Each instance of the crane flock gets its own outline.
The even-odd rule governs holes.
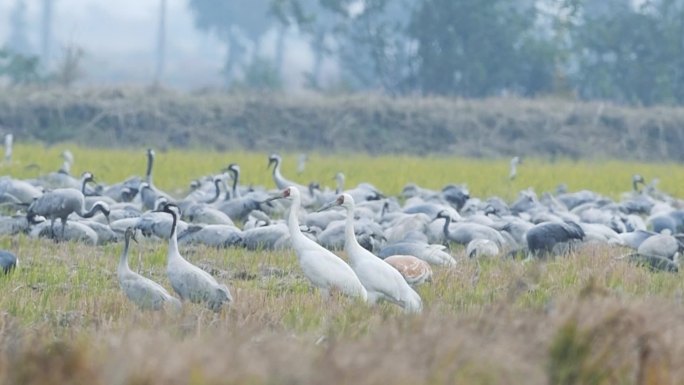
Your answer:
[[[678,271],[679,258],[684,248],[684,202],[665,194],[636,174],[632,180],[632,188],[618,202],[588,190],[568,192],[566,188],[539,196],[532,190],[522,190],[517,200],[509,204],[499,197],[472,198],[466,186],[451,184],[438,191],[408,183],[399,196],[387,196],[369,182],[345,189],[344,173],[335,174],[336,189],[296,183],[283,176],[281,156],[272,153],[268,158],[275,189],[240,185],[241,168],[234,163],[217,173],[191,182],[192,189],[185,197],[175,197],[153,185],[154,150],[148,149],[145,177],[133,176],[116,184],[92,186],[95,177],[88,171],[78,179],[69,175],[74,159],[70,152],[63,153],[64,162],[58,171],[29,181],[0,176],[0,204],[14,208],[14,215],[0,216],[0,235],[25,234],[62,241],[82,241],[95,245],[124,241],[116,275],[122,292],[141,309],[181,309],[183,301],[195,302],[217,312],[234,302],[228,287],[181,255],[182,248],[198,244],[218,248],[241,247],[251,250],[293,250],[305,279],[327,299],[335,292],[371,305],[383,300],[399,306],[407,313],[421,313],[423,305],[418,286],[431,283],[434,268],[450,269],[462,258],[503,258],[542,259],[569,253],[579,244],[598,243],[632,250],[624,258],[659,270]],[[130,270],[127,255],[136,234],[168,241],[166,275],[176,298],[161,285]],[[18,258],[10,251],[0,251],[0,269],[7,275],[18,265]],[[516,178],[520,157],[512,159],[509,180]],[[11,161],[11,139],[4,160]],[[62,228],[56,232],[53,222],[60,219]],[[299,175],[303,172],[305,158],[300,158]]]

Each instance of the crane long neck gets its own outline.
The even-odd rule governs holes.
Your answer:
[[[336,181],[337,182],[336,193],[337,194],[341,194],[344,189],[344,184],[345,182],[343,177],[339,176],[338,177]]]
[[[205,201],[204,203],[209,204],[213,203],[217,201],[220,195],[220,183],[221,183],[219,179],[217,179],[214,181],[215,189],[215,193],[213,197]]]
[[[299,227],[299,219],[298,217],[301,204],[301,199],[298,195],[294,195],[288,218],[288,225],[291,237],[294,242],[299,239],[306,238],[302,233]]]
[[[347,212],[347,216],[345,226],[345,249],[350,259],[355,259],[356,253],[352,252],[356,249],[362,248],[358,242],[355,234],[354,227],[354,216],[353,207],[350,206],[346,208]]]
[[[130,240],[127,236],[125,239],[124,247],[122,253],[120,257],[119,266],[119,270],[130,270],[128,262],[128,252],[129,248]]]
[[[239,197],[239,193],[238,192],[237,187],[239,180],[240,173],[236,170],[234,170],[233,173],[232,194],[234,198],[238,198]]]
[[[450,216],[446,216],[445,218],[444,216],[445,222],[443,229],[444,237],[448,239],[449,237],[449,227],[451,222],[451,218]]]
[[[225,201],[227,201],[233,198],[234,198],[231,194],[230,190],[225,180],[221,179],[221,183],[225,191],[224,200]]]
[[[94,216],[96,212],[100,211],[104,214],[105,212],[100,202],[96,202],[87,212],[84,208],[85,202],[83,202],[83,203],[80,210],[78,214],[82,217],[85,218],[90,218]]]
[[[81,193],[85,196],[87,196],[86,189],[87,184],[89,180],[88,178],[83,178],[81,182]]]
[[[283,188],[290,184],[285,179],[282,175],[280,169],[281,162],[279,159],[275,161],[275,165],[273,171],[273,177],[276,184],[279,188]]]
[[[154,160],[154,156],[150,153],[148,153],[148,159],[146,173],[146,182],[151,185],[152,185],[152,172]]]
[[[169,258],[173,257],[180,256],[178,251],[177,232],[177,216],[175,212],[170,212],[172,216],[172,220],[171,231],[169,239],[169,245],[168,254]]]

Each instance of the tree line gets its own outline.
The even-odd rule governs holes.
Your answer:
[[[227,80],[235,82],[239,73],[243,83],[259,88],[277,88],[281,85],[278,71],[283,55],[285,30],[294,26],[307,37],[315,56],[313,68],[307,77],[310,88],[319,88],[321,64],[325,58],[333,58],[339,63],[344,87],[354,90],[379,90],[391,94],[414,94],[483,97],[510,94],[533,97],[547,95],[572,95],[584,99],[603,99],[628,104],[681,104],[684,100],[684,0],[315,0],[253,0],[247,1],[189,0],[198,27],[221,38],[228,50],[224,71]],[[265,59],[253,45],[275,25],[278,32],[275,58]]]

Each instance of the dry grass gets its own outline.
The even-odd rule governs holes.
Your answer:
[[[211,268],[220,281],[227,282],[236,299],[234,307],[217,315],[196,305],[186,305],[181,314],[158,314],[139,312],[119,291],[114,273],[120,245],[96,249],[74,244],[58,244],[21,238],[13,240],[23,262],[20,270],[0,280],[0,384],[269,384],[273,383],[408,384],[470,383],[481,384],[559,384],[669,384],[684,377],[684,337],[682,296],[684,285],[677,274],[653,273],[613,258],[620,251],[591,245],[568,257],[547,262],[524,263],[520,261],[462,261],[452,270],[437,270],[433,284],[419,288],[427,307],[421,316],[407,316],[391,305],[371,307],[339,297],[324,302],[301,277],[293,253],[251,253],[240,250],[187,249],[183,253],[196,264]],[[168,286],[164,276],[165,245],[147,241],[133,247],[134,267],[141,253],[141,271]]]

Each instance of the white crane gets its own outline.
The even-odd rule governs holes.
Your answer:
[[[303,153],[300,153],[298,159],[297,175],[298,174],[302,174],[305,168],[308,158],[307,154]]]
[[[409,285],[401,274],[393,267],[364,248],[358,243],[354,230],[354,201],[351,195],[345,193],[340,195],[336,200],[321,207],[321,211],[334,206],[343,206],[347,211],[345,234],[345,249],[350,261],[350,265],[368,292],[368,302],[373,303],[379,300],[387,300],[402,307],[406,312],[417,313],[422,310],[422,301],[420,297]]]
[[[517,175],[517,167],[521,162],[520,157],[516,156],[511,159],[510,163],[509,180],[511,180],[511,181],[515,179]]]
[[[4,140],[5,147],[4,154],[4,161],[8,164],[10,164],[12,159],[13,147],[13,134],[9,133],[5,135]]]
[[[131,239],[135,240],[135,230],[130,227],[125,231],[124,244],[117,270],[117,274],[119,285],[128,298],[143,310],[162,310],[166,304],[170,304],[176,309],[181,309],[181,302],[177,299],[169,294],[167,290],[157,283],[132,271],[129,266],[128,261],[128,252]]]
[[[34,201],[29,207],[27,211],[27,217],[31,222],[38,214],[46,218],[51,220],[51,231],[54,236],[54,221],[59,218],[62,224],[62,237],[64,234],[67,218],[72,212],[84,218],[92,218],[97,211],[102,212],[109,221],[109,207],[106,203],[99,201],[94,203],[90,210],[85,211],[85,198],[83,193],[77,189],[69,188],[61,188],[45,193]],[[83,187],[86,182],[94,180],[91,173],[87,172],[83,174]]]
[[[324,298],[329,297],[331,290],[337,290],[350,297],[358,297],[366,301],[368,297],[368,293],[355,273],[349,265],[340,258],[304,235],[300,230],[298,217],[301,204],[300,192],[294,185],[286,188],[278,195],[268,199],[272,200],[286,198],[291,198],[292,202],[288,218],[288,228],[292,245],[298,257],[299,262],[304,274],[314,286],[320,290]]]
[[[194,303],[204,303],[212,310],[216,312],[220,311],[224,303],[230,304],[232,301],[232,297],[228,289],[225,285],[218,283],[215,278],[205,271],[185,260],[180,254],[178,250],[177,231],[177,224],[180,214],[176,205],[172,203],[163,204],[162,211],[168,213],[172,216],[172,223],[168,246],[167,261],[167,274],[170,282],[175,292],[179,295],[182,300],[188,300]]]

